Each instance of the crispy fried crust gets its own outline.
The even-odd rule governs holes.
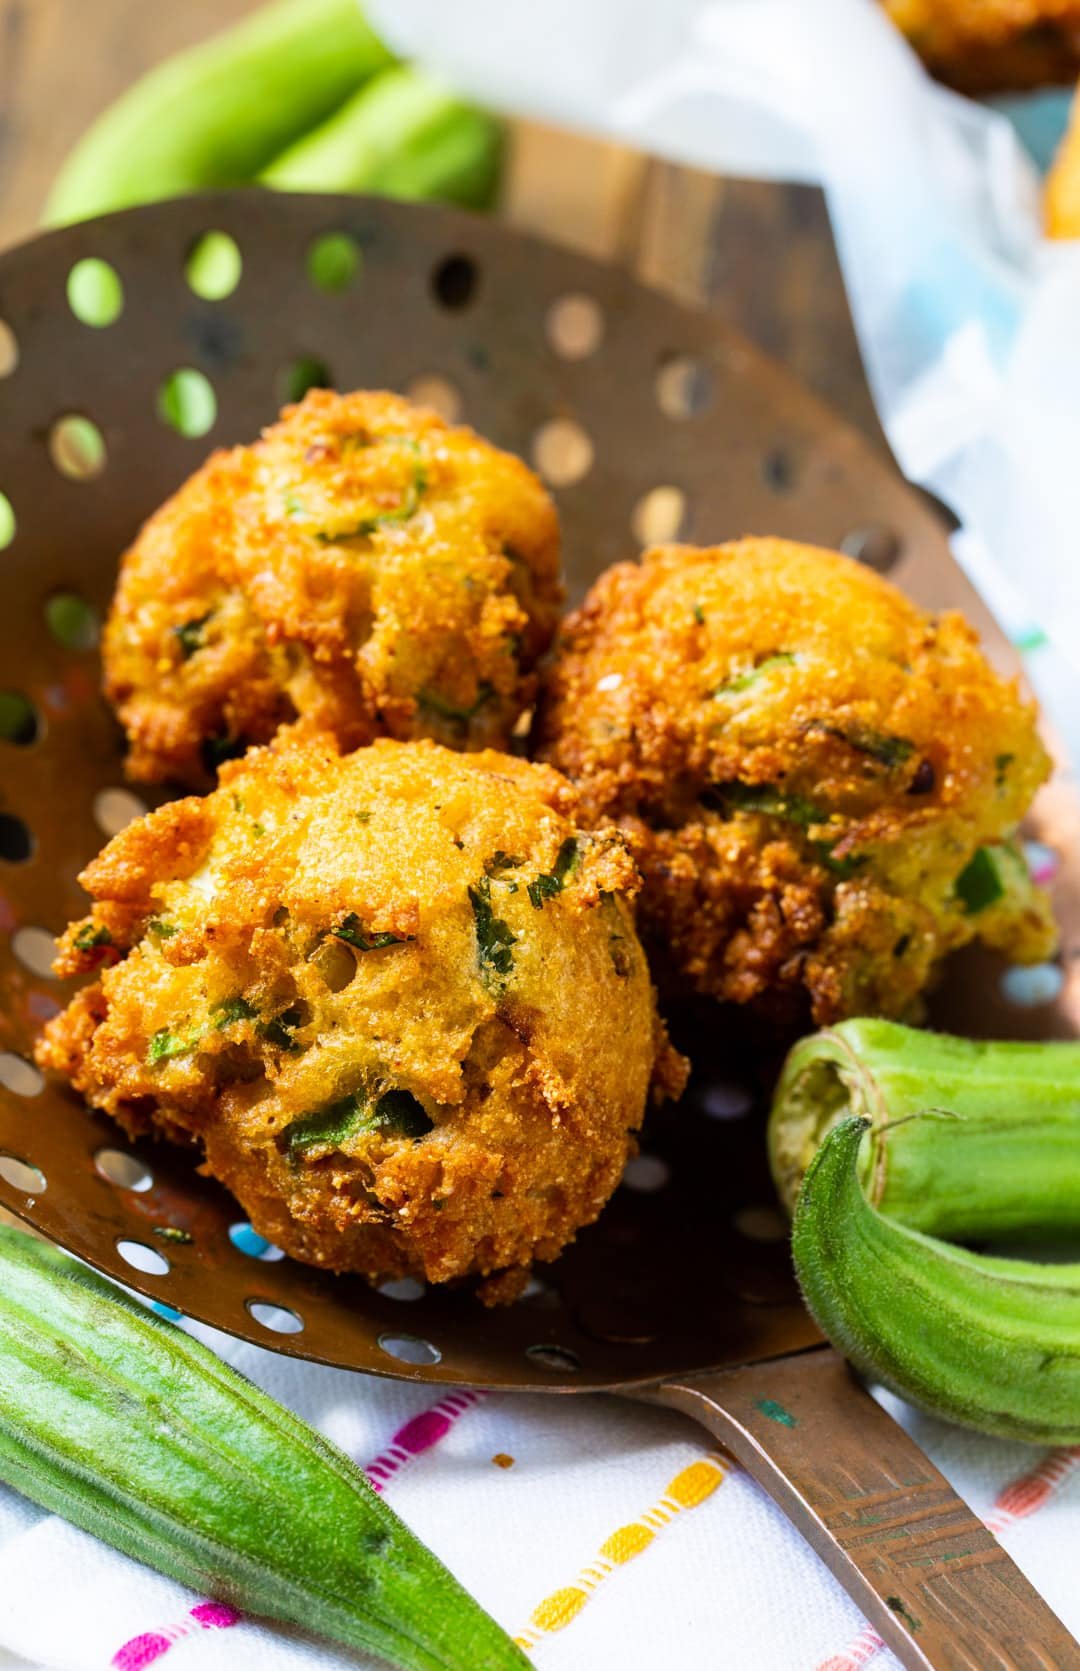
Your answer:
[[[552,638],[562,600],[557,513],[539,481],[519,460],[393,394],[312,392],[254,445],[216,454],[150,519],[125,557],[104,639],[105,688],[130,738],[129,773],[135,780],[173,779],[204,788],[221,758],[270,739],[280,725],[298,716],[314,730],[330,730],[348,748],[382,735],[433,737],[454,748],[506,747],[519,715],[533,701],[533,666]]]
[[[846,557],[780,540],[753,539],[715,548],[662,547],[602,575],[579,612],[569,618],[540,702],[538,752],[577,783],[587,822],[616,821],[632,839],[645,879],[637,920],[662,986],[747,1004],[783,1021],[824,1023],[856,1013],[911,1014],[943,953],[977,936],[1022,961],[1048,956],[1055,939],[1046,898],[1030,884],[1018,853],[1004,847],[1049,768],[1029,702],[990,669],[969,626],[956,614],[927,618],[883,579]],[[988,846],[1010,884],[999,899],[975,909],[957,893],[957,881],[978,850]]]
[[[151,1130],[199,1144],[208,1170],[231,1189],[259,1231],[300,1259],[376,1279],[414,1273],[430,1280],[522,1270],[534,1256],[549,1259],[600,1210],[618,1181],[651,1087],[677,1094],[686,1068],[666,1042],[629,907],[640,877],[619,832],[576,833],[574,791],[557,773],[492,751],[461,756],[430,743],[381,742],[341,759],[331,741],[284,732],[274,745],[222,768],[220,788],[205,798],[171,802],[118,834],[81,878],[96,902],[91,917],[68,928],[56,966],[63,975],[93,969],[98,975],[47,1028],[37,1058],[134,1133]]]
[[[1080,71],[1080,0],[883,0],[889,13],[936,76],[966,92],[979,93],[1069,83]]]

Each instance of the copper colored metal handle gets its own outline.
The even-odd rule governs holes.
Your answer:
[[[793,1356],[663,1383],[645,1396],[686,1413],[706,1426],[783,1508],[908,1671],[1079,1671],[1080,1648],[991,1534],[917,1446],[860,1385],[832,1349],[816,1348]]]

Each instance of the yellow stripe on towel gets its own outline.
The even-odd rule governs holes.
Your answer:
[[[617,1568],[644,1552],[654,1540],[658,1532],[681,1512],[696,1507],[714,1492],[725,1476],[727,1464],[718,1453],[710,1453],[686,1467],[671,1480],[658,1500],[636,1520],[619,1527],[601,1545],[596,1558],[580,1572],[575,1582],[551,1593],[532,1612],[528,1627],[514,1639],[526,1652],[535,1647],[543,1636],[563,1629],[578,1615],[594,1590]]]

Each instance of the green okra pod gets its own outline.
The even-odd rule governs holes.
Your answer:
[[[0,1480],[118,1549],[191,1587],[250,1612],[294,1624],[413,1671],[524,1671],[525,1656],[372,1490],[362,1473],[330,1443],[181,1330],[160,1320],[98,1276],[47,1245],[0,1226]]]
[[[261,172],[260,183],[280,190],[373,192],[397,198],[438,200],[481,209],[490,203],[498,181],[502,151],[502,125],[494,117],[463,101],[432,76],[414,66],[402,66],[382,71],[317,128],[300,138]]]
[[[124,207],[204,189],[247,183],[291,142],[323,121],[372,75],[395,61],[367,24],[356,0],[276,0],[225,32],[164,62],[128,89],[89,129],[66,161],[52,188],[44,216],[48,224],[61,224]]]
[[[1080,1042],[982,1042],[931,1033],[880,1020],[858,1018],[802,1039],[789,1054],[776,1089],[769,1125],[770,1162],[780,1195],[791,1211],[807,1166],[828,1132],[844,1117],[855,1114],[871,1122],[861,1156],[860,1174],[870,1202],[888,1217],[924,1232],[958,1240],[1055,1238],[1080,1232]]]
[[[929,1411],[985,1433],[1052,1445],[1080,1442],[1080,1265],[1043,1265],[978,1255],[929,1237],[884,1217],[868,1203],[858,1178],[859,1147],[869,1129],[867,1121],[846,1117],[829,1133],[807,1170],[796,1208],[791,1242],[796,1270],[808,1307],[829,1339],[862,1373]]]

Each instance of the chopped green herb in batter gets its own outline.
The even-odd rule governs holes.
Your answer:
[[[753,784],[734,781],[711,786],[702,797],[706,805],[721,811],[728,817],[739,811],[774,817],[806,828],[827,821],[827,815],[812,802],[796,794],[789,793],[769,784]]]
[[[356,913],[349,913],[338,926],[331,930],[332,934],[362,952],[368,952],[399,944],[403,944],[412,939],[412,936],[400,936],[388,931],[373,934],[364,929]]]
[[[337,1149],[356,1137],[378,1133],[416,1139],[433,1129],[433,1124],[418,1100],[407,1090],[393,1089],[376,1098],[365,1088],[361,1088],[321,1110],[293,1122],[283,1133],[283,1140],[290,1157],[296,1158],[317,1149]]]
[[[491,880],[485,876],[474,886],[469,886],[468,893],[475,921],[479,967],[482,973],[491,972],[506,977],[513,968],[513,948],[516,942],[515,936],[507,923],[495,915],[491,902]]]
[[[210,1013],[214,1019],[213,1023],[215,1031],[222,1031],[239,1022],[255,1018],[258,1012],[246,999],[239,995],[212,1006]]]
[[[529,884],[527,890],[530,902],[535,909],[542,910],[546,899],[553,897],[561,892],[581,860],[576,839],[571,837],[562,842],[552,872],[542,874]]]
[[[753,685],[764,675],[781,666],[793,665],[797,659],[793,653],[781,652],[765,658],[753,668],[733,677],[715,691],[713,696],[720,696],[741,692]]]
[[[88,923],[82,927],[74,938],[74,945],[78,950],[88,951],[96,948],[112,946],[114,942],[108,929],[103,926]]]
[[[981,847],[974,855],[956,879],[955,890],[967,913],[972,914],[980,912],[1000,900],[1006,892],[1005,883],[997,857],[988,847]]]
[[[282,1050],[294,1051],[300,1048],[294,1036],[295,1029],[304,1024],[304,1013],[299,1006],[291,1006],[267,1021],[257,1023],[256,1032],[270,1044]]]
[[[489,684],[485,682],[479,685],[477,695],[472,704],[466,708],[456,707],[437,692],[424,688],[418,694],[417,699],[421,707],[443,719],[459,725],[467,725],[485,705],[495,697],[495,689]]]
[[[210,611],[200,617],[195,618],[176,626],[172,630],[179,644],[182,659],[186,661],[206,644],[205,628],[214,612]]]

